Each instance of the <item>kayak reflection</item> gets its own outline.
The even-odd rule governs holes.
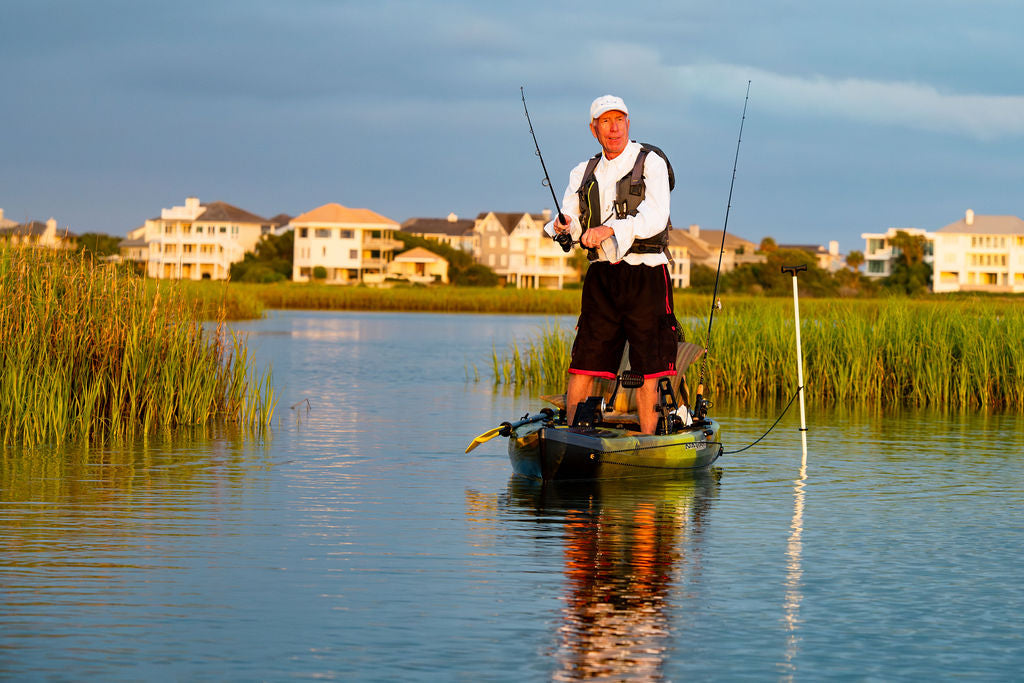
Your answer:
[[[666,480],[624,480],[543,484],[515,477],[508,483],[508,505],[528,514],[536,514],[539,522],[564,525],[564,569],[567,581],[562,623],[559,627],[556,680],[600,679],[659,679],[675,626],[669,622],[678,611],[670,593],[677,588],[685,590],[700,578],[702,538],[721,470],[714,470],[699,476]]]

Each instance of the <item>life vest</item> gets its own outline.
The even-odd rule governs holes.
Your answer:
[[[641,143],[641,149],[637,156],[632,170],[617,181],[614,205],[615,218],[620,219],[636,215],[640,204],[645,199],[644,166],[648,154],[652,151],[662,157],[667,167],[670,191],[674,188],[674,175],[672,167],[666,155],[660,148],[648,143]],[[600,199],[599,190],[594,171],[602,156],[601,151],[588,161],[580,186],[577,191],[580,210],[580,221],[583,231],[603,224],[604,219],[599,215]],[[670,216],[664,229],[652,237],[635,240],[626,254],[668,253],[669,232],[672,228]]]

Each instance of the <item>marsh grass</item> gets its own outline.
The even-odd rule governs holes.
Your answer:
[[[5,444],[52,444],[78,440],[104,440],[152,433],[159,428],[202,424],[218,418],[258,429],[269,425],[275,404],[269,371],[261,377],[255,369],[243,338],[227,332],[222,321],[213,332],[205,332],[197,317],[210,313],[211,302],[190,298],[188,289],[173,283],[155,283],[135,276],[116,266],[94,264],[89,258],[62,252],[25,248],[0,248],[0,439]]]
[[[929,300],[801,300],[802,336],[807,401],[813,404],[926,406],[956,411],[979,409],[1024,412],[1024,308],[1016,300],[966,299]],[[795,334],[791,299],[741,299],[715,315],[710,352],[703,366],[703,379],[708,395],[743,403],[773,402],[790,397],[796,388]],[[515,346],[503,353],[492,354],[494,382],[520,385],[539,393],[562,389],[573,333],[549,328],[523,348]],[[677,312],[688,340],[704,345],[708,318],[677,300]],[[702,364],[698,360],[686,376],[691,389],[700,383]]]

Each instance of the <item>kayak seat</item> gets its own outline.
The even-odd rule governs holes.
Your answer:
[[[690,399],[685,377],[687,370],[692,363],[704,353],[704,349],[699,345],[687,342],[679,342],[677,347],[676,374],[670,377],[670,383],[678,405],[690,406]],[[605,414],[605,421],[626,424],[639,424],[635,395],[637,390],[620,388],[616,395],[614,404]],[[594,395],[602,395],[607,402],[611,398],[615,385],[615,380],[599,378],[595,380]],[[555,395],[546,395],[539,397],[560,409],[565,409],[566,395],[564,393]],[[629,347],[627,342],[619,368],[619,374],[629,369],[628,355]]]

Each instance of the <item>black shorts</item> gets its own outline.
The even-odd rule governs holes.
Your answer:
[[[598,262],[590,265],[583,285],[580,316],[569,369],[569,373],[614,378],[618,372],[625,344],[628,339],[630,370],[644,374],[646,379],[674,374],[679,333],[674,312],[671,284],[666,266],[629,265],[623,262],[616,263]]]

